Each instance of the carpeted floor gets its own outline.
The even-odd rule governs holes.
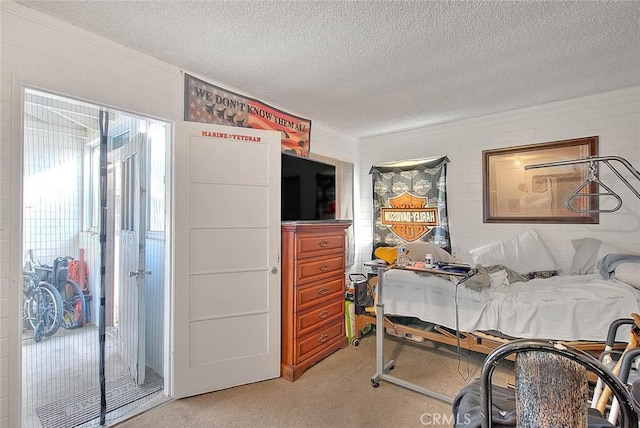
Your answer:
[[[383,381],[378,388],[372,388],[370,378],[375,372],[375,334],[369,334],[362,339],[359,347],[352,346],[338,351],[308,370],[294,383],[280,378],[169,402],[118,425],[122,428],[200,427],[279,427],[347,427],[351,428],[398,427],[452,427],[451,405]],[[479,375],[485,355],[462,351],[459,357],[455,348],[428,342],[418,343],[385,336],[385,360],[392,358],[396,361],[393,375],[451,397],[455,396],[460,389]],[[494,384],[505,385],[513,380],[513,363],[504,362],[496,368],[493,377]]]

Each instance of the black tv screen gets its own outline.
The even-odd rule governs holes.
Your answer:
[[[305,158],[282,153],[282,173],[281,206],[282,221],[321,220],[336,219],[335,186],[335,166]]]

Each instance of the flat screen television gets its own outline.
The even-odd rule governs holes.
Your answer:
[[[302,157],[282,153],[282,172],[281,207],[282,221],[293,221],[326,220],[336,218],[335,187],[335,166]]]

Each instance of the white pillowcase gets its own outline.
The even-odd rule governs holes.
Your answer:
[[[480,264],[484,266],[497,265],[502,265],[523,275],[528,273],[542,271],[552,271],[557,269],[557,264],[553,256],[544,242],[535,229],[531,229],[508,239],[503,240],[470,250],[470,252],[474,265]]]
[[[570,275],[581,275],[593,273],[598,259],[598,252],[602,243],[600,240],[593,238],[588,237],[584,238],[571,240],[574,250],[574,254],[570,271]]]
[[[614,277],[616,279],[629,284],[635,288],[640,289],[640,263],[621,263],[615,268]]]
[[[579,239],[572,240],[572,244],[575,250],[570,270],[570,274],[575,275],[591,274],[597,272],[596,267],[598,261],[608,254],[613,253],[627,253],[629,252],[609,243],[600,241],[599,239],[587,237]]]

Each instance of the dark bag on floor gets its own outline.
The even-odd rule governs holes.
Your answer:
[[[455,428],[481,428],[483,418],[480,391],[480,379],[476,379],[463,388],[454,399],[453,408],[453,414],[455,418]],[[516,412],[515,414],[516,403],[515,394],[513,390],[495,385],[492,385],[492,421],[494,427],[516,427]]]
[[[453,414],[455,421],[454,428],[481,428],[483,419],[480,391],[480,379],[476,379],[463,388],[454,399],[453,408]],[[516,427],[516,405],[515,390],[495,385],[492,385],[492,423],[494,427]],[[611,424],[595,409],[589,409],[588,416],[588,428],[616,428]]]

